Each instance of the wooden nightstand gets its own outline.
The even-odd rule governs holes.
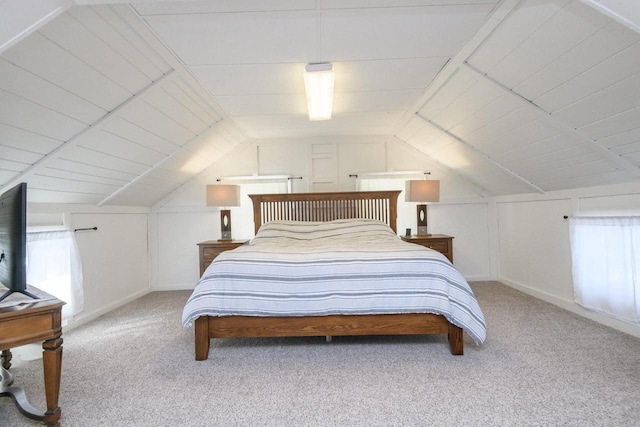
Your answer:
[[[400,236],[403,241],[421,245],[428,248],[441,252],[444,255],[453,263],[453,242],[452,244],[453,237],[451,236],[440,234],[432,234],[430,235],[423,235],[419,236],[415,235],[411,236]]]
[[[234,249],[240,246],[246,242],[246,240],[239,240],[223,241],[212,240],[199,243],[198,242],[199,250],[200,277],[213,260],[221,253],[225,251]]]

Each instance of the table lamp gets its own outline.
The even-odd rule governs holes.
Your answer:
[[[426,202],[439,202],[440,184],[440,180],[407,180],[405,188],[405,202],[417,202],[422,203],[417,205],[417,235],[429,235],[427,228],[427,207]]]
[[[221,237],[218,241],[228,241],[232,240],[231,233],[231,220],[229,207],[238,206],[240,205],[240,187],[237,185],[223,185],[207,185],[206,190],[206,202],[207,206],[212,206],[221,207],[220,213],[221,227]]]

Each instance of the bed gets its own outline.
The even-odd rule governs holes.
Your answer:
[[[252,195],[256,236],[248,243],[234,250],[221,253],[206,270],[185,306],[182,319],[183,326],[195,326],[195,360],[207,360],[211,338],[318,336],[326,337],[351,335],[446,334],[452,355],[463,355],[463,327],[478,345],[485,340],[486,329],[482,312],[467,282],[443,255],[418,245],[402,242],[396,234],[396,208],[399,191],[349,192]]]

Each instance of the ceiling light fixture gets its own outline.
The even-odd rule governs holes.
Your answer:
[[[332,113],[333,95],[335,75],[332,63],[316,63],[305,66],[304,80],[309,118],[312,121],[330,120]]]

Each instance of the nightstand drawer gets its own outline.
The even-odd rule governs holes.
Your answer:
[[[453,237],[451,236],[440,234],[432,234],[430,235],[399,236],[405,241],[416,244],[432,249],[441,253],[444,255],[453,263]]]
[[[225,251],[234,249],[244,244],[247,241],[240,241],[235,240],[231,241],[207,241],[198,243],[199,249],[199,259],[200,277],[206,269],[219,254]]]
[[[430,241],[427,243],[422,246],[424,246],[442,253],[446,254],[450,252],[449,243],[448,241],[438,240],[436,241]]]
[[[205,246],[204,248],[203,246],[202,253],[203,259],[207,260],[210,262],[217,257],[220,253],[224,251],[225,249],[210,247]]]

